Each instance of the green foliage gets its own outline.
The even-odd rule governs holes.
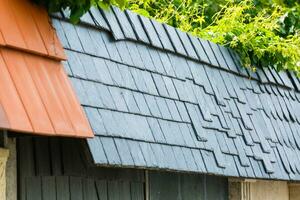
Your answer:
[[[70,18],[71,22],[76,23],[79,21],[80,17],[86,13],[92,6],[98,6],[102,8],[108,8],[108,6],[112,4],[118,6],[122,8],[125,6],[126,0],[34,0],[32,1],[47,8],[50,14],[51,13],[57,12],[63,9],[69,9],[71,13]]]
[[[250,67],[254,70],[258,67],[270,67],[276,69],[277,71],[284,70],[290,70],[300,74],[300,42],[299,15],[296,11],[296,8],[289,9],[276,6],[271,9],[264,8],[256,14],[255,6],[250,0],[246,0],[236,5],[230,3],[223,8],[223,12],[217,17],[215,19],[215,23],[201,30],[197,30],[193,33],[199,36],[220,44],[231,47],[237,51],[241,57],[246,67]]]
[[[150,17],[162,22],[178,28],[185,32],[189,32],[195,35],[232,48],[241,56],[245,67],[249,67],[254,70],[258,67],[270,67],[278,70],[289,70],[293,71],[300,76],[300,5],[294,0],[32,0],[48,8],[49,12],[56,12],[62,9],[70,8],[71,14],[71,22],[76,23],[83,14],[89,10],[91,6],[97,6],[105,8],[112,4],[123,8],[127,8],[147,17]]]
[[[127,8],[146,16],[168,24],[195,35],[232,48],[240,55],[245,66],[254,70],[258,67],[271,67],[278,71],[283,70],[288,70],[293,71],[300,76],[300,6],[292,0],[228,0],[226,1],[212,0],[128,0]]]
[[[131,10],[147,17],[151,17],[162,23],[166,23],[172,26],[177,27],[184,31],[188,32],[197,28],[200,29],[208,25],[212,22],[212,16],[219,11],[221,7],[225,0],[207,0],[203,1],[199,0],[172,0],[174,1],[166,0],[128,0],[127,8]]]

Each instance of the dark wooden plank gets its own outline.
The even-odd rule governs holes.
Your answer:
[[[53,176],[43,176],[42,179],[42,199],[45,200],[56,200],[56,188],[55,177]]]
[[[141,182],[131,182],[130,184],[131,200],[141,200],[145,199],[144,193],[145,195],[144,188],[144,184]]]
[[[83,179],[83,192],[84,200],[98,200],[98,198],[97,193],[95,180],[91,179]]]
[[[33,151],[32,138],[29,137],[25,138],[26,137],[18,139],[18,156],[19,160],[18,161],[19,166],[18,166],[20,170],[19,169],[20,175],[19,173],[20,179],[20,194],[21,200],[25,200],[26,198],[26,181],[25,177],[32,176],[35,174],[35,169]]]
[[[204,182],[204,176],[202,175],[184,174],[183,173],[180,177],[180,183],[181,195],[183,200],[206,200],[204,194],[205,183]]]
[[[182,200],[181,195],[180,197],[179,182],[179,176],[178,174],[170,173],[164,173],[153,172],[149,173],[149,184],[150,200]]]
[[[56,177],[56,194],[57,200],[63,200],[70,199],[70,195],[69,182],[69,178],[64,176],[60,176]]]
[[[108,199],[111,200],[121,200],[122,198],[121,194],[120,193],[121,186],[120,181],[108,181]]]
[[[206,200],[224,200],[228,199],[228,185],[227,178],[212,176],[206,176]]]
[[[49,148],[48,138],[45,138],[39,137],[34,139],[34,144],[36,160],[35,165],[36,163],[36,174],[40,176],[51,175],[51,171],[50,167],[51,167],[50,163],[51,163],[50,159],[50,155]]]
[[[100,200],[108,200],[108,195],[107,182],[104,180],[98,180],[100,181],[96,181],[96,185],[98,196]]]
[[[25,182],[26,186],[26,199],[29,200],[40,200],[42,199],[41,178],[39,177],[27,177]]]
[[[84,175],[86,172],[86,164],[82,158],[82,154],[80,146],[80,141],[79,141],[75,139],[63,139],[62,142],[62,155],[64,174],[67,175]]]
[[[124,200],[129,200],[133,199],[131,197],[130,182],[126,181],[122,181],[121,183],[120,181],[120,191],[119,191],[121,199]],[[116,192],[118,192],[117,190]]]
[[[18,141],[19,164],[20,172],[21,172],[20,175],[22,177],[31,176],[35,174],[34,157],[33,143],[32,138],[28,137],[20,138]]]
[[[61,144],[59,138],[49,138],[50,151],[51,159],[51,163],[52,169],[51,167],[52,174],[56,176],[58,175],[62,175],[63,172],[62,171],[61,148]]]
[[[72,200],[82,200],[83,198],[83,191],[82,178],[80,177],[70,177],[70,195]]]

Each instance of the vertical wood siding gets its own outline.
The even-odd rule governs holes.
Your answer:
[[[19,181],[19,190],[18,194],[20,200],[140,200],[144,199],[144,175],[143,171],[134,170],[101,168],[91,167],[88,163],[84,154],[84,148],[81,140],[56,138],[45,138],[39,137],[35,138],[29,137],[18,138],[18,159]]]
[[[86,158],[85,152],[84,141],[76,139],[37,137],[23,137],[18,139],[17,147],[18,151],[19,191],[19,199],[22,200],[145,200],[145,175],[144,170],[131,169],[124,169],[97,167],[93,167]],[[227,178],[223,178],[203,175],[176,173],[166,173],[153,171],[148,173],[149,200],[227,200],[228,195],[227,190]]]
[[[170,173],[151,172],[149,175],[150,200],[228,200],[228,185],[227,178],[211,176],[204,175],[186,174],[174,173]]]

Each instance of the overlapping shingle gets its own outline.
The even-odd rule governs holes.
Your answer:
[[[206,173],[253,178],[289,179],[298,180],[300,174],[298,159],[300,155],[300,109],[299,80],[294,75],[272,71],[268,69],[260,69],[255,73],[241,67],[241,62],[235,52],[207,41],[193,37],[173,28],[145,18],[128,11],[124,13],[115,8],[111,13],[101,11],[98,17],[95,9],[90,12],[92,18],[96,19],[104,14],[111,30],[104,32],[99,24],[95,23],[94,27],[81,25],[73,26],[55,19],[55,23],[68,51],[69,59],[65,66],[93,129],[96,137],[88,142],[95,164],[164,169]],[[70,34],[70,38],[64,38]]]

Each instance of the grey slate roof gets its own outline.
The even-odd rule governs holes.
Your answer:
[[[67,22],[59,14],[52,20],[69,57],[65,67],[95,133],[95,138],[87,140],[95,164],[102,165],[207,173],[238,177],[291,180],[300,180],[300,80],[293,74],[284,72],[278,73],[269,69],[258,70],[255,74],[240,66],[239,57],[232,51],[223,47],[187,34],[167,25],[161,24],[128,11],[122,12],[115,8],[110,12],[94,8],[82,18],[81,24],[74,26]]]

